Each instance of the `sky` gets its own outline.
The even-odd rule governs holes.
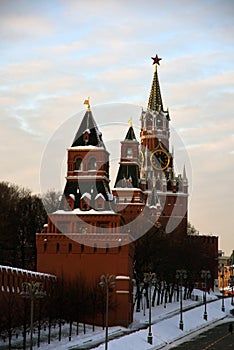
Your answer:
[[[85,110],[82,102],[89,96],[94,117],[102,132],[107,149],[112,150],[113,140],[122,140],[128,130],[128,120],[132,118],[134,129],[138,131],[141,107],[146,108],[153,75],[152,56],[158,55],[162,58],[158,70],[164,107],[169,107],[172,131],[176,136],[174,143],[175,158],[180,158],[180,147],[177,142],[183,143],[186,156],[177,162],[179,173],[185,161],[188,171],[190,184],[189,191],[189,220],[201,234],[219,235],[219,247],[229,256],[234,248],[234,223],[234,122],[233,115],[234,47],[234,4],[232,0],[182,0],[168,1],[148,0],[108,1],[54,0],[48,1],[0,0],[0,117],[1,121],[0,136],[0,153],[2,161],[0,173],[0,181],[7,181],[31,189],[34,194],[53,188],[61,190],[64,185],[66,150],[71,144]],[[57,173],[49,176],[48,188],[41,184],[42,165],[51,143],[59,134],[62,158]],[[119,155],[112,155],[112,173]]]

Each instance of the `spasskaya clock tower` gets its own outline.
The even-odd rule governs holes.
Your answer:
[[[160,88],[158,73],[158,68],[161,59],[157,55],[153,58],[154,72],[153,79],[149,97],[147,110],[142,110],[141,117],[140,147],[139,154],[141,186],[147,198],[147,203],[150,207],[151,203],[156,203],[161,206],[161,212],[160,221],[168,233],[177,232],[186,234],[187,230],[187,213],[188,191],[188,182],[185,169],[183,169],[183,173],[178,175],[175,174],[173,162],[174,162],[173,151],[170,150],[170,120],[169,111],[164,109]]]

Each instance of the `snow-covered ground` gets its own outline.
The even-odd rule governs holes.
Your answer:
[[[109,336],[111,338],[117,335],[123,335],[119,338],[109,339],[108,350],[137,350],[170,349],[181,342],[193,337],[200,332],[212,327],[219,322],[227,321],[231,315],[230,310],[234,308],[231,304],[231,298],[224,298],[225,308],[225,312],[221,311],[222,303],[221,299],[217,299],[216,295],[212,294],[207,294],[207,301],[213,301],[207,303],[207,311],[208,317],[207,321],[203,319],[204,309],[204,304],[201,305],[201,301],[183,300],[183,316],[184,330],[179,330],[180,314],[180,306],[179,302],[167,303],[165,308],[163,304],[152,308],[152,323],[153,343],[151,346],[147,341],[148,329],[138,329],[148,323],[148,310],[142,310],[142,312],[134,314],[134,321],[130,328],[114,327],[109,327]],[[71,342],[68,338],[63,337],[61,341],[54,339],[49,346],[46,342],[47,340],[45,336],[40,348],[42,350],[52,350],[57,349],[61,350],[78,349],[89,349],[104,350],[105,331],[100,328],[96,328],[94,333],[88,326],[86,335],[80,333],[77,337],[73,331]],[[196,290],[195,294],[201,300],[202,293],[201,291]],[[0,350],[4,344],[0,341]]]
[[[221,311],[222,303],[220,299],[210,303],[207,303],[207,307],[208,321],[204,320],[203,316],[204,312],[204,304],[183,312],[183,317],[184,329],[182,332],[179,328],[180,314],[178,313],[179,309],[178,303],[167,305],[166,311],[163,306],[164,305],[153,309],[152,321],[157,323],[152,324],[153,342],[151,346],[147,341],[148,329],[143,329],[120,338],[111,340],[108,347],[109,350],[122,350],[120,349],[130,350],[169,349],[181,342],[193,337],[205,328],[207,329],[213,327],[215,322],[224,320],[226,317],[231,315],[230,310],[232,309],[230,297],[229,299],[225,299],[225,312]],[[185,308],[195,304],[190,300],[183,301],[183,307]],[[104,343],[96,348],[98,350],[104,350]],[[215,296],[210,294],[207,299],[216,299]],[[197,295],[202,292],[197,291]],[[172,314],[177,311],[176,315]]]

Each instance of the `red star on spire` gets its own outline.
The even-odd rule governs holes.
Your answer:
[[[160,65],[160,60],[162,60],[162,58],[159,58],[157,54],[156,55],[155,57],[151,57],[152,60],[153,58],[153,66],[155,64]]]

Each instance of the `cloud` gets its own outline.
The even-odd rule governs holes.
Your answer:
[[[50,22],[47,18],[35,15],[24,15],[12,14],[1,18],[0,32],[1,34],[1,40],[5,42],[10,41],[30,39],[41,38],[55,30],[54,29],[54,24]]]
[[[40,160],[40,154],[43,148],[43,143],[35,135],[33,136],[24,131],[21,127],[20,122],[17,118],[12,118],[8,116],[1,115],[1,119],[5,121],[1,123],[0,136],[1,140],[0,149],[0,155],[2,160],[1,173],[1,181],[8,181],[32,189],[38,188],[38,176]]]

